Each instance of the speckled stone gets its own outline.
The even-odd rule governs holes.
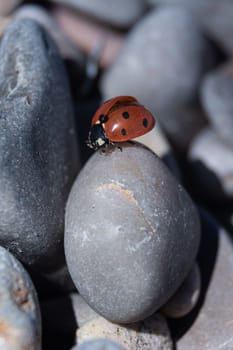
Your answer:
[[[233,54],[233,20],[232,22],[233,14],[233,4],[231,0],[188,0],[147,0],[148,3],[154,5],[176,5],[180,7],[185,8],[194,14],[200,23],[208,36],[213,40],[224,50],[230,54]]]
[[[177,350],[195,350],[199,349],[206,350],[214,350],[218,349],[225,350],[229,350],[233,349],[233,324],[232,320],[233,308],[232,304],[233,294],[233,250],[232,241],[228,234],[209,214],[204,212],[202,215],[202,238],[199,255],[199,262],[202,279],[202,291],[200,301],[198,307],[194,309],[189,318],[184,318],[184,320],[176,320],[176,327],[179,334],[179,339],[176,344]]]
[[[21,19],[13,22],[8,28],[3,37],[0,48],[0,112],[0,195],[1,199],[0,208],[0,243],[11,251],[21,261],[28,266],[48,273],[61,267],[63,263],[63,248],[64,208],[72,182],[78,170],[79,162],[73,118],[72,102],[64,66],[51,39],[39,25],[30,19]]]
[[[94,153],[80,173],[74,184],[67,203],[65,226],[65,251],[69,271],[78,290],[91,307],[109,320],[121,323],[129,323],[143,319],[151,314],[169,299],[182,282],[192,265],[198,248],[200,231],[198,217],[195,207],[184,189],[176,180],[161,160],[149,150],[141,146],[127,143],[121,144],[122,152],[119,148],[110,149],[105,153],[101,150]]]
[[[179,318],[184,316],[188,314],[196,305],[200,294],[201,286],[201,280],[199,266],[195,263],[193,267],[186,278],[182,284],[175,293],[169,300],[162,308],[161,311],[166,317],[171,318]]]
[[[85,324],[84,326],[77,330],[77,344],[81,344],[88,340],[102,338],[110,339],[120,345],[126,350],[138,349],[143,350],[151,349],[156,350],[173,350],[173,344],[170,337],[170,333],[165,318],[161,315],[158,312],[143,322],[131,324],[126,327],[125,326],[112,323],[101,317],[99,317],[90,322]]]
[[[196,136],[191,145],[188,156],[191,169],[190,179],[193,183],[197,190],[206,201],[211,200],[219,201],[233,199],[233,147],[223,139],[211,128],[206,128]]]
[[[62,30],[50,14],[42,7],[38,5],[29,4],[27,5],[20,6],[14,14],[14,18],[29,18],[35,21],[41,25],[44,29],[48,31],[48,32],[55,42],[58,48],[60,53],[64,59],[70,59],[72,60],[81,66],[84,64],[84,58],[80,51],[77,47]]]
[[[132,0],[117,0],[119,1],[109,0],[106,4],[106,0],[94,0],[90,1],[82,0],[51,0],[54,2],[59,3],[66,6],[69,6],[75,10],[81,11],[81,12],[98,20],[119,28],[128,28],[142,15],[145,10],[146,6],[144,1],[138,0],[130,1]]]
[[[202,85],[201,91],[202,103],[205,110],[213,127],[215,128],[216,132],[220,134],[222,138],[224,138],[233,145],[233,98],[232,100],[233,92],[233,61],[232,61],[225,64],[216,70],[209,73],[204,79]]]
[[[103,98],[107,99],[117,95],[133,95],[143,104],[147,106],[155,115],[159,115],[162,110],[170,110],[193,99],[196,93],[199,81],[202,74],[204,52],[206,43],[193,16],[183,9],[175,8],[163,8],[152,11],[134,26],[126,39],[125,45],[118,57],[110,68],[104,73],[100,83]]]
[[[0,247],[0,319],[0,349],[9,350],[17,350],[28,349],[41,350],[41,319],[39,306],[35,289],[27,272],[15,257],[2,247]]]
[[[74,346],[71,350],[124,350],[123,348],[119,346],[115,343],[107,339],[97,339],[99,340],[94,340],[88,341],[84,343],[79,346],[78,345]]]

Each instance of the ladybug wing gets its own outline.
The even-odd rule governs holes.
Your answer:
[[[99,123],[101,115],[102,116],[108,116],[115,110],[122,107],[122,106],[126,106],[130,104],[138,104],[138,102],[134,97],[130,96],[117,96],[117,97],[110,99],[104,102],[97,110],[92,119],[91,125],[93,126],[95,124]]]
[[[155,124],[155,120],[153,116],[146,108],[141,105],[137,104],[133,105],[131,105],[121,107],[112,112],[110,120],[104,125],[104,129],[106,134],[110,141],[115,142],[121,142],[129,140],[143,135],[148,132],[153,128]]]

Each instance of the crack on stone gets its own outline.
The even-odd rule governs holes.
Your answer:
[[[144,211],[143,210],[140,206],[138,202],[134,196],[134,193],[131,191],[122,187],[120,184],[112,182],[113,183],[104,183],[100,185],[97,189],[97,191],[100,191],[106,189],[114,190],[121,194],[125,199],[134,204],[139,211],[143,218],[146,223],[149,227],[153,233],[156,233],[156,230],[152,225],[145,215]]]

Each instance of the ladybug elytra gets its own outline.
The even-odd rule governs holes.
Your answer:
[[[113,144],[116,142],[123,142],[143,135],[151,130],[155,124],[155,120],[152,114],[133,97],[131,96],[118,96],[103,103],[98,109],[92,118],[91,127],[88,137],[87,144],[89,147],[96,150],[104,145]]]

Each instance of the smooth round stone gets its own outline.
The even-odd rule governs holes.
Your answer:
[[[0,11],[0,16],[5,16],[9,15],[19,6],[22,1],[23,0],[1,0]]]
[[[82,61],[84,60],[83,56],[78,48],[62,30],[50,14],[43,7],[36,5],[30,4],[19,7],[14,14],[14,18],[29,18],[35,21],[39,24],[46,30],[47,30],[50,35],[56,44],[62,57],[66,59],[70,59],[76,62],[81,65],[85,62]]]
[[[65,252],[69,271],[78,290],[91,307],[106,318],[112,321],[122,323],[131,323],[149,316],[165,303],[180,285],[191,268],[197,252],[200,234],[199,221],[195,207],[187,193],[176,180],[161,160],[153,152],[139,145],[121,144],[122,150],[116,147],[105,152],[101,150],[94,153],[84,167],[75,181],[69,197],[66,209],[65,230]]]
[[[98,20],[119,28],[127,28],[134,24],[139,17],[143,14],[146,8],[144,1],[138,0],[130,1],[132,0],[117,0],[119,1],[108,0],[107,4],[105,0],[94,0],[90,1],[80,0],[51,0],[54,2],[59,3],[63,5],[72,7],[75,10],[81,11],[81,12]]]
[[[123,348],[114,343],[108,339],[100,339],[96,340],[88,341],[79,346],[77,345],[70,350],[124,350]]]
[[[169,300],[162,308],[161,311],[166,317],[171,318],[179,318],[184,316],[188,314],[196,305],[200,294],[201,284],[201,280],[199,268],[196,262],[186,278],[182,284],[175,293]]]
[[[213,350],[218,349],[225,350],[229,350],[233,348],[233,337],[232,339],[233,330],[232,313],[233,309],[232,305],[233,291],[233,249],[232,240],[227,232],[207,213],[203,211],[202,216],[202,239],[199,254],[199,263],[203,283],[198,308],[195,308],[188,319],[175,320],[175,325],[179,335],[176,345],[176,350],[194,350],[198,349],[207,350]],[[180,328],[183,330],[182,335],[179,332]]]
[[[216,70],[211,72],[204,78],[201,89],[201,93],[202,103],[205,110],[209,118],[210,122],[219,134],[229,142],[233,145],[233,98],[232,100],[233,92],[233,61],[222,66]]]
[[[186,9],[193,13],[202,26],[207,35],[212,39],[224,50],[230,54],[233,54],[233,20],[232,22],[233,14],[233,4],[231,0],[188,0],[146,0],[151,5],[175,5]]]
[[[52,41],[45,31],[36,23],[29,19],[21,19],[13,22],[8,28],[3,37],[0,48],[0,108],[1,112],[0,125],[0,195],[1,199],[0,210],[0,243],[9,250],[26,265],[39,270],[48,273],[61,267],[64,259],[63,250],[64,212],[65,205],[71,185],[79,167],[79,163],[73,117],[72,103],[66,73],[62,62]]]
[[[133,95],[143,104],[147,106],[155,115],[159,115],[163,110],[170,110],[193,99],[196,93],[199,81],[202,74],[203,62],[203,55],[206,43],[193,16],[183,9],[165,7],[165,8],[153,10],[134,26],[126,39],[124,47],[118,57],[113,64],[103,75],[100,84],[103,98],[107,99],[117,95]]]
[[[15,350],[30,349],[41,350],[41,319],[39,306],[35,289],[27,272],[15,257],[2,247],[0,247],[0,296],[0,322],[1,326],[0,339],[0,348],[6,350]]]
[[[122,325],[112,323],[101,317],[96,318],[77,330],[77,344],[81,344],[92,339],[104,338],[112,340],[121,346],[126,350],[138,349],[143,350],[151,349],[162,350],[173,350],[173,345],[168,327],[164,317],[158,313],[154,314],[154,315],[142,322],[131,324],[126,327]]]
[[[193,141],[188,154],[189,161],[191,168],[191,177],[193,182],[198,190],[205,199],[206,200],[225,200],[233,198],[233,147],[224,141],[212,128],[207,128],[200,132]]]

